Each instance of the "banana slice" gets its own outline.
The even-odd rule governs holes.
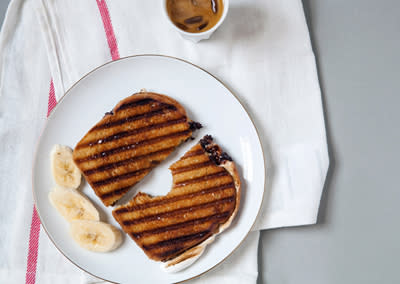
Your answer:
[[[51,168],[53,176],[55,181],[58,185],[70,188],[78,188],[81,182],[81,174],[79,170],[76,166],[72,158],[72,149],[66,146],[57,144],[53,146],[50,156],[51,156]]]
[[[52,191],[50,192],[48,196],[51,203],[66,220],[70,222],[76,220],[92,220],[99,221],[99,213],[93,205],[90,200],[81,194],[77,190],[70,188],[65,188],[57,187]]]
[[[118,229],[111,225],[106,223],[96,221],[82,220],[71,222],[70,233],[73,239],[82,247],[89,250],[97,252],[107,252],[116,249],[120,245],[122,241],[122,237],[121,233]]]

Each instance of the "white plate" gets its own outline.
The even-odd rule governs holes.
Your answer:
[[[175,58],[153,55],[144,55],[124,58],[101,66],[84,77],[71,88],[58,104],[50,116],[39,141],[33,168],[33,193],[40,219],[48,235],[58,249],[70,260],[80,268],[98,277],[109,281],[127,283],[167,283],[183,281],[197,276],[213,268],[231,254],[241,243],[247,235],[255,221],[261,206],[264,190],[264,162],[262,148],[254,125],[241,104],[224,85],[209,73],[187,62]],[[169,191],[172,179],[168,166],[186,152],[205,134],[211,134],[224,150],[230,154],[238,166],[243,186],[240,209],[230,228],[217,237],[215,242],[208,246],[204,254],[191,266],[180,272],[169,274],[160,270],[159,263],[148,259],[143,252],[129,237],[125,237],[121,247],[111,253],[94,253],[80,248],[69,236],[68,230],[69,226],[50,204],[48,200],[48,194],[55,184],[51,175],[49,154],[53,144],[63,144],[73,147],[87,131],[122,99],[138,91],[142,88],[170,96],[180,102],[186,109],[190,118],[203,124],[203,128],[195,134],[196,139],[180,146],[170,157],[154,170],[137,186],[141,191],[157,195],[164,195]],[[111,214],[112,208],[105,208],[86,182],[81,189],[95,204],[100,211],[102,220],[119,227]]]

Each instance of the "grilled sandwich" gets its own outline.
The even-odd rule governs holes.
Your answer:
[[[139,192],[130,202],[125,205],[119,206],[113,211],[113,215],[123,229],[143,250],[150,259],[163,262],[162,267],[167,271],[177,271],[193,263],[203,252],[207,244],[213,241],[216,234],[220,233],[230,225],[238,209],[240,200],[240,181],[235,164],[227,153],[223,152],[219,146],[214,143],[212,136],[206,135],[179,160],[170,166],[173,178],[172,188],[167,195],[153,197],[147,194]]]
[[[97,195],[106,206],[113,205],[128,192],[130,188],[146,176],[155,166],[168,157],[178,145],[190,138],[193,130],[202,126],[198,123],[193,122],[188,119],[185,109],[178,102],[167,96],[148,92],[141,92],[122,100],[95,125],[88,132],[76,145],[73,152],[73,160]]]

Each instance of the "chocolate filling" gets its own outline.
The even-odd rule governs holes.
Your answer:
[[[232,161],[232,159],[226,152],[222,152],[221,148],[217,145],[213,143],[213,137],[210,135],[206,135],[200,140],[200,144],[204,150],[208,153],[211,160],[213,161],[218,165],[226,161]]]
[[[193,121],[190,121],[189,124],[189,128],[193,131],[199,129],[201,129],[203,127],[201,123]]]

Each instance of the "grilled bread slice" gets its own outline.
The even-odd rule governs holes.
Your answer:
[[[101,200],[107,206],[115,204],[130,188],[146,176],[156,165],[162,161],[180,144],[190,138],[194,129],[201,127],[198,123],[191,122],[188,118],[185,110],[178,102],[167,96],[148,92],[142,92],[133,95],[119,102],[112,111],[107,113],[77,144],[73,152],[73,159],[87,181]]]
[[[215,235],[221,232],[230,225],[238,209],[240,200],[240,180],[234,162],[213,140],[211,136],[207,135],[179,160],[170,166],[173,178],[173,185],[171,191],[165,196],[159,196],[153,197],[144,193],[138,193],[128,204],[114,208],[113,215],[123,229],[144,251],[150,259],[163,262],[162,267],[168,271],[175,271],[182,269],[196,260],[203,252],[207,244],[213,241]]]

